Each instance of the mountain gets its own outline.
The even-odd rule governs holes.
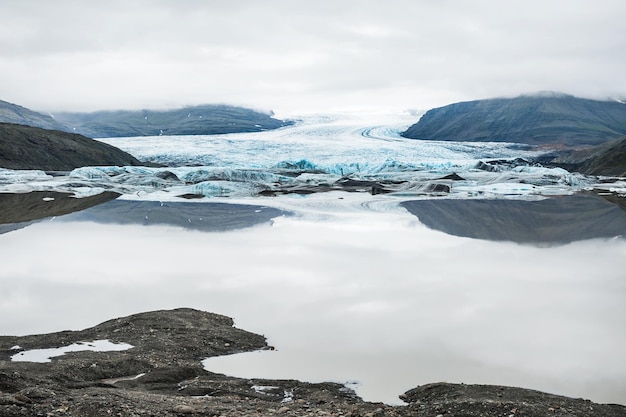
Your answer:
[[[38,113],[24,107],[15,104],[0,100],[0,122],[7,123],[12,123],[48,129],[61,130],[65,130],[64,126],[56,121],[52,116]]]
[[[45,115],[28,109],[18,105],[0,100],[0,123],[11,123],[81,134],[88,137],[117,137],[167,135],[219,134],[243,132],[254,132],[279,128],[291,124],[291,122],[277,119],[270,114],[239,107],[223,105],[202,105],[171,110],[105,111],[86,113],[64,112],[53,115]]]
[[[596,175],[626,177],[626,136],[602,144],[592,148],[580,150],[561,155],[551,162],[570,171],[575,171],[590,175]]]
[[[579,98],[569,95],[554,93],[543,93],[532,95],[525,95],[514,98],[499,98],[457,103],[430,110],[417,122],[401,134],[406,138],[429,140],[492,142],[512,142],[536,145],[596,145],[626,135],[626,104],[619,101],[601,101]]]
[[[54,130],[49,130],[16,124],[0,123],[0,167],[11,169],[33,169],[57,171],[65,171],[84,166],[129,166],[142,165],[142,163],[130,155],[114,147],[80,135]]]
[[[82,134],[89,137],[124,137],[135,136],[178,135],[217,134],[241,132],[254,132],[279,128],[291,123],[273,118],[272,115],[244,108],[224,105],[202,105],[171,110],[108,111],[102,111],[90,113],[59,113],[55,115],[56,120],[64,124],[66,130]]]

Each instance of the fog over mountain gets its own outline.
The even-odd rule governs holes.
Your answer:
[[[19,105],[0,100],[0,122],[5,123],[12,123],[48,129],[65,130],[63,125],[57,122],[52,116],[33,111]]]

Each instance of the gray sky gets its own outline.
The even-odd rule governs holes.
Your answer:
[[[106,0],[5,0],[0,3],[0,98],[37,110],[91,111],[100,109],[165,108],[206,103],[229,103],[289,114],[319,111],[374,109],[384,110],[425,109],[458,101],[550,90],[594,98],[626,97],[626,2],[622,0],[385,0],[260,0]]]

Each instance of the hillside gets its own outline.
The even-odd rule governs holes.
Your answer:
[[[401,134],[406,138],[429,140],[493,142],[512,142],[536,145],[596,145],[626,135],[626,104],[616,101],[599,101],[579,98],[568,95],[552,93],[545,93],[534,95],[525,95],[514,98],[499,98],[457,103],[430,110],[416,123]]]
[[[114,147],[77,134],[44,129],[16,124],[0,123],[0,167],[11,169],[33,169],[59,171],[64,171],[83,166],[118,166],[143,165],[139,161],[130,155]]]
[[[89,137],[114,137],[172,135],[219,134],[241,132],[253,132],[279,128],[290,123],[273,118],[271,115],[244,108],[222,105],[204,105],[170,110],[109,111],[102,111],[90,113],[59,113],[55,115],[56,119],[65,125],[67,130],[82,134]]]
[[[0,100],[0,123],[11,123],[81,134],[90,138],[103,137],[153,136],[162,134],[171,135],[220,134],[243,132],[254,132],[279,128],[292,123],[273,118],[271,114],[264,113],[245,108],[225,105],[204,105],[168,110],[148,110],[130,111],[124,110],[83,113],[68,112],[58,113],[53,116],[39,113],[15,104]]]
[[[65,130],[65,127],[49,115],[45,115],[15,104],[0,100],[0,122],[18,124],[42,128],[46,129]]]
[[[575,171],[590,175],[617,176],[626,177],[626,136],[608,142],[589,149],[580,150],[563,155],[552,162],[570,171]]]

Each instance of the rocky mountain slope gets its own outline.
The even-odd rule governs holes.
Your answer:
[[[458,141],[501,142],[512,142],[536,145],[597,145],[626,135],[626,104],[616,101],[600,101],[578,98],[573,96],[555,93],[544,93],[535,95],[525,95],[514,98],[499,98],[457,103],[430,110],[424,114],[418,122],[408,128],[402,135],[412,139]]]
[[[80,135],[61,131],[44,129],[17,124],[0,123],[0,167],[10,169],[33,169],[55,171],[65,171],[84,166],[138,166],[143,164],[132,156],[114,147]]]
[[[209,372],[203,368],[201,361],[207,357],[268,348],[264,337],[235,328],[231,318],[186,308],[143,313],[111,320],[85,330],[26,336],[0,336],[0,415],[8,417],[29,416],[67,416],[84,417],[112,415],[117,416],[262,416],[275,415],[298,416],[358,416],[371,417],[394,416],[526,416],[543,417],[559,415],[574,417],[626,417],[626,407],[619,405],[606,405],[518,388],[495,386],[436,383],[415,388],[400,396],[409,405],[397,406],[365,402],[348,389],[337,383],[309,383],[292,380],[241,379]],[[64,347],[79,344],[86,349],[52,357],[48,363],[20,361],[32,350]],[[125,350],[101,352],[88,349],[96,341],[125,344]]]
[[[273,118],[271,115],[244,108],[222,105],[203,105],[170,110],[109,111],[104,111],[89,113],[59,113],[55,115],[56,119],[64,125],[68,131],[73,131],[91,137],[115,137],[169,135],[219,134],[241,132],[253,132],[279,128],[289,123]]]
[[[44,129],[65,130],[65,126],[55,120],[52,116],[39,113],[15,104],[0,100],[0,122],[18,124],[42,128]]]
[[[604,144],[588,149],[579,150],[563,154],[552,162],[570,171],[574,171],[589,175],[596,175],[626,177],[626,135],[624,137],[610,141]]]

